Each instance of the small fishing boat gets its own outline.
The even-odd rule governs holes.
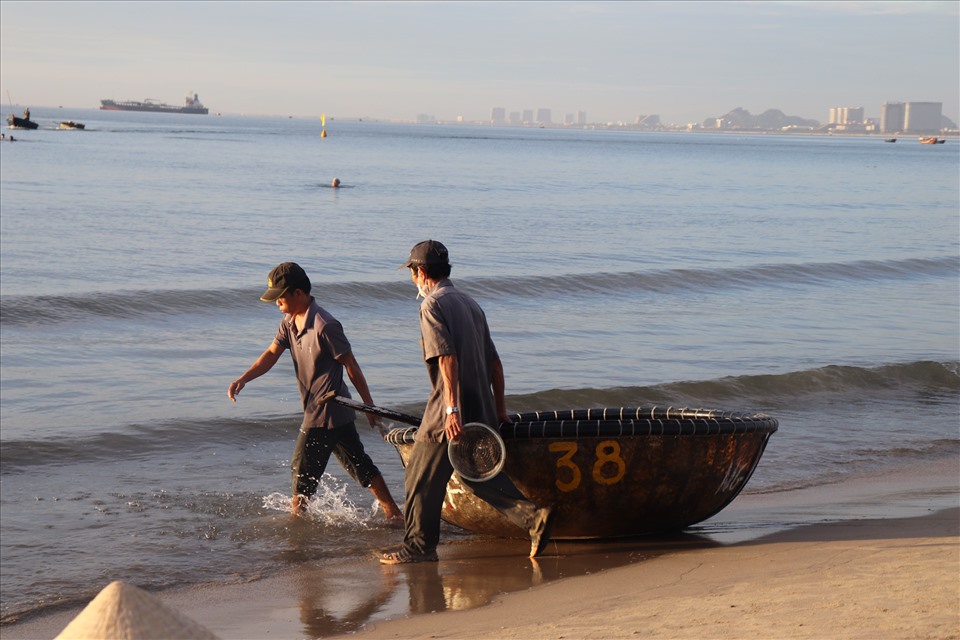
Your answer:
[[[86,125],[72,121],[63,121],[59,123],[59,129],[67,129],[84,130]]]
[[[891,138],[889,139],[885,139],[884,141],[888,143],[896,143],[897,139],[895,138]]]
[[[539,505],[552,505],[557,513],[552,538],[602,538],[674,532],[710,518],[729,504],[743,489],[758,464],[770,435],[778,429],[778,421],[768,415],[667,407],[585,409],[513,414],[511,423],[498,425],[508,453],[503,470],[525,496]],[[464,487],[455,473],[448,484],[442,517],[446,522],[473,532],[509,537],[524,537],[528,534],[511,524],[504,516]],[[384,438],[396,448],[405,466],[413,445],[416,427],[392,429]]]
[[[945,139],[939,139],[936,137],[920,137],[919,140],[921,144],[945,144]]]
[[[22,118],[11,114],[7,118],[7,124],[9,128],[28,129],[37,129],[39,124],[27,118]]]

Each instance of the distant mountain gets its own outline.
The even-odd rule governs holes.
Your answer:
[[[820,124],[817,120],[806,119],[795,116],[788,116],[778,109],[769,109],[761,114],[755,115],[739,107],[722,116],[714,118],[707,118],[703,123],[704,128],[736,129],[749,130],[778,130],[788,126],[817,128]]]

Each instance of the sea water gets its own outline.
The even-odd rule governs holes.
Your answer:
[[[110,580],[121,579],[152,589],[256,579],[300,563],[359,557],[398,538],[382,525],[374,500],[332,461],[305,519],[289,518],[289,460],[302,408],[288,358],[229,402],[226,387],[269,345],[280,319],[275,306],[258,301],[274,264],[294,259],[310,274],[318,301],[343,323],[377,404],[418,413],[429,390],[419,348],[416,291],[402,265],[412,244],[433,237],[449,247],[454,281],[484,306],[505,367],[510,411],[654,403],[767,412],[781,422],[744,494],[774,494],[957,457],[960,387],[960,147],[858,137],[669,133],[415,125],[328,120],[324,138],[319,118],[193,116],[36,108],[31,112],[42,127],[0,144],[0,378],[0,483],[3,620],[85,602]],[[359,419],[362,437],[398,500],[402,499],[402,470],[396,453]],[[65,118],[85,122],[86,131],[56,130]],[[471,538],[450,528],[445,539]]]

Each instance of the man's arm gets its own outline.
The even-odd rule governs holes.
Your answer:
[[[270,370],[276,364],[285,349],[274,343],[270,345],[244,374],[230,384],[227,394],[231,401],[236,402],[236,395],[244,388],[246,383],[261,376]]]
[[[459,366],[457,355],[442,355],[438,357],[439,368],[444,385],[445,407],[460,407]],[[456,441],[462,433],[462,416],[459,412],[446,415],[445,423],[445,433],[449,441]]]
[[[374,405],[365,377],[359,364],[352,352],[350,352],[337,359],[344,367],[351,382],[359,394],[364,403],[370,405]],[[371,428],[375,427],[378,421],[377,416],[367,413],[366,415]]]

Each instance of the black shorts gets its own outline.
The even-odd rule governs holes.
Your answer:
[[[301,427],[291,461],[293,491],[295,495],[311,496],[315,494],[320,479],[325,471],[331,453],[333,453],[346,471],[363,487],[369,487],[373,480],[381,473],[365,451],[354,422],[345,425],[331,429],[316,427],[304,431]]]

